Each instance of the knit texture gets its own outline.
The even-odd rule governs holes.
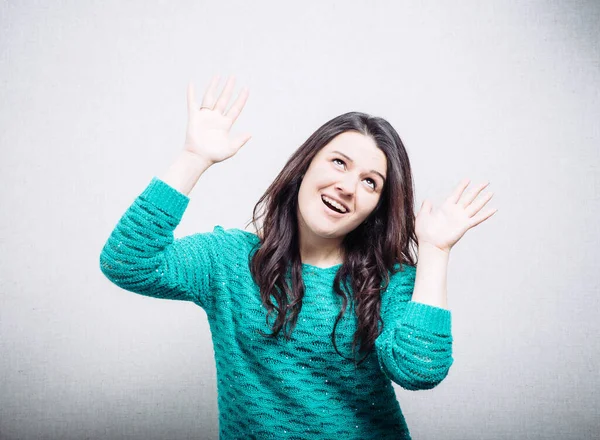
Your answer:
[[[333,290],[333,280],[340,265],[324,268],[303,264],[305,294],[297,324],[289,341],[280,333],[277,339],[264,338],[258,332],[270,333],[277,311],[273,313],[268,323],[258,287],[252,279],[247,261],[259,239],[256,235],[246,231],[216,226],[212,232],[200,233],[177,239],[173,236],[190,199],[155,176],[121,218],[103,247],[100,257],[100,268],[109,280],[123,289],[156,298],[192,301],[206,311],[212,335],[217,376],[220,439],[379,439],[411,439],[391,381],[408,390],[432,389],[445,378],[452,363],[451,314],[449,310],[411,301],[417,268],[408,265],[391,277],[389,286],[382,294],[381,316],[385,324],[369,357],[356,368],[353,361],[341,358],[333,347],[330,336],[342,303]],[[352,339],[357,327],[356,316],[350,302],[336,329],[336,345],[345,357],[352,359]]]

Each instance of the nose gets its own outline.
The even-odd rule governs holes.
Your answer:
[[[344,195],[350,197],[354,194],[355,188],[355,183],[353,177],[349,175],[347,175],[341,179],[335,184],[335,188]]]

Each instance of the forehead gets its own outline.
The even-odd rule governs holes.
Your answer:
[[[353,131],[348,131],[338,135],[329,142],[319,153],[321,155],[328,155],[335,151],[339,151],[352,159],[354,163],[362,167],[375,170],[381,172],[384,176],[387,166],[387,162],[386,157],[382,150],[378,148],[372,137]]]

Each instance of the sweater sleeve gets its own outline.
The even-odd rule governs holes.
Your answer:
[[[211,289],[211,274],[217,261],[217,251],[223,238],[223,228],[218,225],[212,233],[199,233],[174,240],[173,232],[180,222],[189,201],[188,197],[159,179],[154,177],[142,194],[138,196],[119,221],[106,242],[100,254],[100,269],[109,280],[123,289],[140,294],[157,298],[192,301],[206,309],[209,304],[209,293]]]
[[[435,388],[446,376],[453,362],[452,353],[451,312],[445,309],[421,303],[411,301],[415,283],[416,267],[403,264],[403,271],[394,274],[386,291],[382,296],[381,315],[384,322],[383,331],[375,341],[377,355],[381,369],[388,378],[406,390],[418,390]]]

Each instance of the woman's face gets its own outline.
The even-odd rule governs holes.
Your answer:
[[[355,131],[347,131],[337,136],[318,152],[312,161],[301,183],[298,196],[298,219],[301,232],[308,232],[322,238],[342,238],[361,224],[375,208],[381,196],[386,179],[387,161],[384,153],[376,145],[372,138]]]

